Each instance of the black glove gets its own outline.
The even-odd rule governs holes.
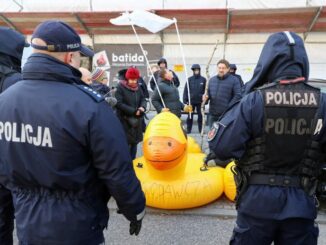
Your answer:
[[[142,225],[142,220],[138,220],[140,221],[134,221],[130,222],[130,230],[129,228],[130,235],[135,235],[137,236],[140,232]]]
[[[204,164],[207,166],[209,166],[209,161],[211,164],[211,160],[213,160],[217,157],[216,156],[214,152],[209,152],[211,153],[208,153],[206,157],[204,159]]]
[[[138,235],[140,232],[142,225],[142,218],[145,216],[143,215],[141,219],[136,221],[131,221],[130,224],[130,230],[129,228],[130,235],[134,235],[138,236]],[[121,209],[117,209],[117,213],[120,214],[121,214],[123,213],[119,210]]]
[[[224,161],[219,159],[215,154],[216,153],[210,152],[206,157],[204,160],[204,164],[207,166],[212,167],[219,166],[225,168],[228,164],[229,163],[233,160],[229,159],[225,160]]]

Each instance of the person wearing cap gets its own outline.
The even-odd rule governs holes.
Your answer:
[[[173,74],[170,70],[166,69],[162,69],[159,74],[160,74],[160,77],[161,81],[158,86],[166,107],[165,108],[163,104],[160,95],[159,97],[158,89],[156,88],[151,98],[152,103],[157,112],[158,113],[166,111],[169,111],[174,114],[180,118],[181,116],[181,112],[183,111],[188,112],[186,113],[192,112],[192,106],[190,105],[183,104],[180,100],[179,93],[178,89],[173,85]]]
[[[202,119],[201,108],[202,96],[203,96],[205,92],[206,80],[207,79],[202,76],[201,75],[201,68],[199,64],[193,64],[191,68],[193,72],[193,76],[189,77],[188,79],[190,92],[191,104],[193,108],[197,113],[198,120],[197,118],[199,134],[202,130]],[[188,114],[187,123],[187,134],[191,133],[192,129],[193,121],[193,115],[190,117]],[[183,95],[183,103],[185,104],[189,104],[188,91],[188,87],[186,83],[185,85]]]
[[[106,96],[108,93],[109,95],[110,89],[108,85],[108,78],[106,73],[105,70],[104,70],[100,68],[96,68],[92,73],[92,82],[90,85],[93,89],[94,90],[104,96]]]
[[[238,74],[236,74],[237,68],[236,64],[230,64],[230,66],[229,73],[234,76],[237,77],[240,83],[241,87],[243,87],[244,83],[241,76]]]
[[[157,84],[158,83],[161,81],[160,75],[159,75],[161,70],[164,69],[168,69],[168,67],[167,60],[164,58],[160,58],[157,63],[158,67],[159,65],[159,70],[154,72],[154,74],[153,74],[156,80]],[[170,70],[170,71],[172,74],[173,75],[172,84],[173,85],[178,88],[180,86],[180,82],[178,77],[175,73],[174,71]],[[156,86],[154,79],[154,78],[151,78],[150,82],[150,86],[153,92],[155,90]]]
[[[1,93],[12,85],[21,80],[21,63],[23,52],[24,47],[28,47],[30,45],[25,42],[24,36],[19,33],[11,28],[5,27],[0,26],[0,93]],[[1,180],[2,173],[0,173],[0,244],[13,244],[14,215],[14,211],[11,193],[4,185]]]
[[[98,245],[104,243],[103,231],[108,224],[109,213],[107,203],[111,196],[116,200],[119,210],[130,222],[130,234],[139,234],[145,207],[145,198],[138,180],[132,167],[132,160],[127,152],[128,147],[121,124],[108,106],[103,97],[80,80],[80,55],[92,56],[93,52],[81,43],[81,39],[74,29],[62,21],[50,20],[39,24],[34,31],[31,42],[33,52],[24,67],[22,75],[23,80],[13,85],[0,96],[0,162],[0,167],[13,195],[18,241],[22,244]]]
[[[110,108],[115,108],[116,104],[117,103],[116,98],[113,97],[112,92],[108,85],[109,80],[108,79],[106,71],[102,69],[98,68],[96,68],[91,75],[91,79],[92,81],[90,85],[94,91],[95,91],[102,95],[110,106],[112,107]]]
[[[117,102],[116,109],[117,107],[117,115],[120,120],[125,132],[129,147],[131,158],[135,160],[137,152],[137,144],[143,140],[143,132],[142,127],[143,119],[147,103],[144,95],[138,83],[138,80],[140,76],[140,73],[138,69],[130,66],[126,72],[124,77],[125,78],[119,81],[115,95]]]
[[[237,187],[236,205],[237,211],[237,218],[230,244],[303,244],[316,245],[319,231],[318,226],[315,222],[317,214],[317,200],[315,194],[321,163],[325,163],[326,131],[325,123],[326,117],[326,95],[317,88],[312,87],[307,83],[309,78],[309,62],[302,38],[293,32],[278,32],[269,36],[263,48],[252,78],[245,86],[245,95],[241,101],[228,110],[220,120],[214,124],[208,135],[209,146],[219,159],[224,160],[231,158],[235,159],[236,166],[233,170]]]

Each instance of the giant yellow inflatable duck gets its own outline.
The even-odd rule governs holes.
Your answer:
[[[183,209],[197,207],[212,202],[223,194],[223,179],[224,169],[219,167],[202,169],[203,164],[204,154],[200,153],[200,149],[193,139],[188,139],[182,127],[180,119],[170,112],[162,112],[153,118],[149,124],[145,132],[143,146],[144,156],[134,160],[134,169],[140,181],[146,197],[146,203],[148,206],[165,209]]]

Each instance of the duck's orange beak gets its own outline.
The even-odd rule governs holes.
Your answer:
[[[173,138],[170,137],[154,136],[149,138],[144,141],[143,149],[145,158],[150,162],[153,167],[159,170],[164,170],[172,168],[178,164],[180,159],[186,152],[186,145],[179,142]]]

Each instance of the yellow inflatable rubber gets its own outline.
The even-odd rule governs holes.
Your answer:
[[[236,200],[235,199],[236,193],[236,187],[234,179],[234,175],[231,169],[235,164],[233,161],[226,166],[224,173],[224,192],[228,199],[232,201]]]
[[[197,143],[193,137],[189,136],[188,135],[187,144],[188,144],[187,149],[188,149],[188,153],[202,153],[201,149],[198,143]]]
[[[222,195],[224,190],[223,181],[224,169],[218,167],[205,169],[201,169],[203,165],[204,154],[198,152],[195,141],[187,138],[182,128],[180,119],[170,112],[162,112],[152,119],[147,128],[145,133],[143,146],[144,156],[134,160],[134,167],[136,174],[140,181],[146,197],[146,203],[148,206],[165,209],[183,209],[196,207],[204,205],[213,201]],[[188,148],[189,141],[192,147]]]

